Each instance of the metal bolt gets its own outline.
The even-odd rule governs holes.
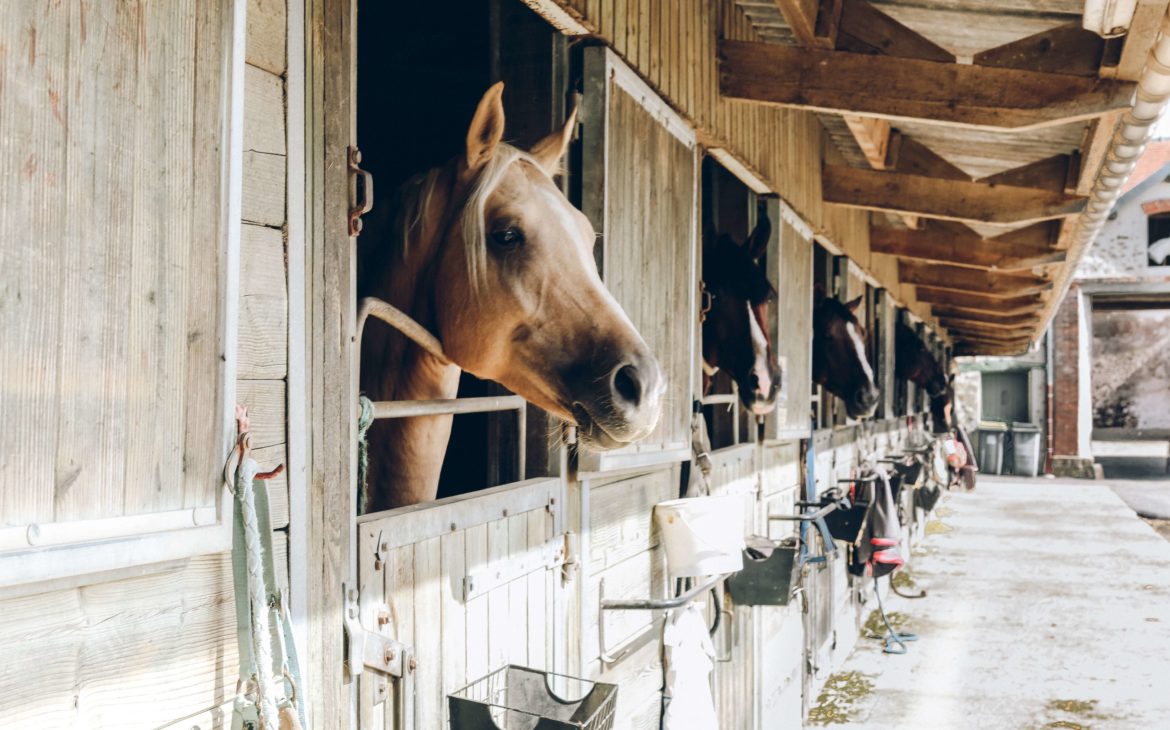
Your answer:
[[[375,559],[374,564],[374,570],[378,571],[382,570],[383,566],[383,561],[380,559]]]
[[[550,498],[549,502],[551,505],[555,505],[556,503],[556,499],[557,498],[554,497]]]
[[[408,663],[408,668],[410,672],[414,672],[417,667],[417,661],[415,657],[411,657]]]
[[[385,651],[385,664],[389,664],[393,662],[396,656],[395,650],[392,648],[387,648]]]
[[[509,514],[507,509],[503,509],[505,510],[502,510],[502,516],[504,517],[508,517],[508,513]]]
[[[380,627],[385,625],[389,623],[390,619],[390,615],[389,611],[387,607],[384,607],[379,610],[377,618],[377,622]]]
[[[388,550],[388,542],[382,542],[380,545],[380,551],[383,552],[387,552]]]
[[[450,531],[454,532],[455,531],[457,530],[457,527],[456,523],[452,522],[451,524],[450,522]]]

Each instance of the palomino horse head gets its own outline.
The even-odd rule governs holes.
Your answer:
[[[496,83],[481,99],[467,134],[465,151],[445,166],[415,178],[404,187],[396,250],[391,261],[364,275],[368,293],[398,305],[436,335],[451,363],[479,377],[496,381],[554,415],[578,427],[580,444],[598,450],[617,448],[647,436],[659,419],[665,386],[663,372],[651,351],[599,277],[593,253],[596,236],[588,219],[568,202],[552,179],[571,140],[575,118],[525,152],[501,142],[504,132],[503,83]],[[374,342],[369,363],[363,355],[363,389],[373,397],[418,398],[452,397],[459,370],[388,351]],[[381,450],[404,462],[442,459],[450,428],[450,422],[417,439],[397,434],[410,443]],[[416,496],[393,500],[394,505],[432,498],[439,471],[393,466],[393,489],[407,489]]]
[[[866,357],[866,331],[854,315],[861,302],[860,297],[844,304],[834,297],[825,297],[814,307],[813,357],[813,380],[844,401],[849,418],[864,418],[872,416],[878,403],[880,394],[874,382],[872,369]]]
[[[743,406],[756,415],[772,412],[780,388],[782,374],[771,345],[767,324],[767,307],[776,294],[760,262],[770,237],[771,225],[761,205],[761,215],[755,229],[743,244],[738,244],[730,236],[722,235],[703,254],[703,286],[709,298],[709,308],[702,325],[702,338],[704,369],[704,390],[709,386],[711,378],[718,369],[725,369],[735,381]]]

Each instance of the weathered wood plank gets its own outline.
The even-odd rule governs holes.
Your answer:
[[[286,69],[287,0],[248,0],[246,42],[246,62],[277,76],[283,75]]]
[[[285,267],[285,246],[281,231],[266,227],[247,224],[242,226],[240,260],[240,296],[237,363],[236,376],[241,379],[283,379],[288,371],[287,324],[288,309]]]
[[[1051,73],[1093,77],[1098,76],[1106,41],[1091,31],[1085,30],[1078,20],[975,54],[973,63],[980,66],[1022,69]]]
[[[450,684],[444,682],[450,679],[443,674],[445,656],[449,653],[463,654],[459,651],[444,650],[444,641],[450,636],[443,621],[443,594],[450,586],[443,580],[441,543],[444,537],[433,537],[416,545],[414,558],[415,608],[415,653],[418,660],[416,675],[416,729],[445,727],[446,694],[461,687],[461,678]]]
[[[1023,274],[1005,273],[951,265],[925,263],[903,260],[899,262],[899,276],[904,283],[929,286],[960,291],[1009,296],[1039,292],[1052,287],[1051,281],[1041,277]]]
[[[5,20],[0,25],[0,47],[7,49],[0,62],[0,126],[6,141],[0,148],[0,178],[5,186],[0,214],[0,331],[6,333],[0,347],[0,381],[5,383],[0,403],[0,483],[10,486],[0,490],[0,525],[24,524],[53,519],[54,494],[64,475],[56,467],[58,354],[62,332],[60,272],[73,257],[69,250],[55,251],[48,244],[64,240],[67,229],[77,225],[72,216],[61,216],[57,211],[62,195],[86,195],[86,190],[60,190],[66,175],[67,134],[60,109],[62,89],[66,89],[68,8],[41,4],[21,3],[5,9]]]
[[[845,0],[840,20],[840,29],[835,48],[856,53],[878,54],[891,56],[949,62],[956,61],[954,54],[891,17],[864,0]]]
[[[276,227],[282,226],[285,220],[286,159],[283,155],[249,151],[244,151],[244,173],[242,199],[242,218],[244,222]]]
[[[160,727],[219,705],[234,692],[238,664],[230,558],[224,554],[196,558],[178,568],[130,579],[0,601],[0,645],[4,645],[6,661],[0,667],[0,711],[6,725],[13,727],[126,727],[128,708],[133,708],[133,726]]]
[[[979,179],[979,182],[990,184],[1000,184],[1062,192],[1070,192],[1068,184],[1070,176],[1074,178],[1075,187],[1076,167],[1080,160],[1074,155],[1063,154],[1049,157],[993,175]]]
[[[262,69],[249,65],[245,67],[244,140],[244,149],[248,151],[284,155],[286,151],[286,142],[283,81],[279,76]]]
[[[720,88],[726,98],[835,113],[858,113],[895,118],[927,120],[943,124],[1024,129],[1092,118],[1127,106],[1134,90],[1132,83],[1091,79],[1067,75],[812,49],[800,49],[770,44],[727,40],[720,43]],[[881,84],[873,84],[875,78],[883,79]]]
[[[654,504],[677,496],[676,470],[669,469],[616,482],[591,490],[589,571],[595,573],[616,564],[637,553],[651,549],[657,545],[657,532],[652,516]]]
[[[871,251],[926,261],[1003,269],[1023,269],[1042,264],[1065,261],[1066,252],[1046,246],[1031,247],[980,237],[964,225],[935,222],[926,222],[921,230],[904,230],[876,224],[872,226],[870,234]]]
[[[991,295],[974,292],[966,292],[934,287],[927,285],[920,285],[915,288],[917,300],[925,303],[949,305],[996,312],[1002,308],[1012,308],[1042,306],[1043,301],[1039,295],[1007,296],[1009,297]]]
[[[823,194],[826,202],[866,209],[918,215],[949,220],[997,223],[1023,223],[1074,215],[1084,209],[1086,201],[1084,197],[1030,188],[951,180],[894,172],[867,170],[831,165],[823,170]]]

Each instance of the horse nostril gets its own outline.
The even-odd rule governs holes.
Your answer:
[[[622,399],[636,406],[640,403],[642,395],[642,385],[638,369],[632,365],[627,364],[620,367],[615,371],[613,382],[614,391]]]

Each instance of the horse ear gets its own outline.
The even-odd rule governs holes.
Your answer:
[[[561,172],[560,163],[564,156],[572,139],[577,117],[577,109],[575,106],[561,129],[553,132],[541,140],[530,150],[530,154],[534,157],[549,176],[554,176]]]
[[[758,260],[765,253],[771,234],[771,223],[767,216],[762,211],[755,228],[749,237],[747,243],[749,254],[753,260]]]
[[[858,297],[846,303],[845,306],[849,309],[851,313],[856,313],[862,302],[863,296],[858,296]]]
[[[489,88],[480,101],[470,125],[466,140],[467,147],[465,164],[468,172],[477,171],[491,159],[504,134],[505,118],[502,102],[503,82],[501,81]]]

